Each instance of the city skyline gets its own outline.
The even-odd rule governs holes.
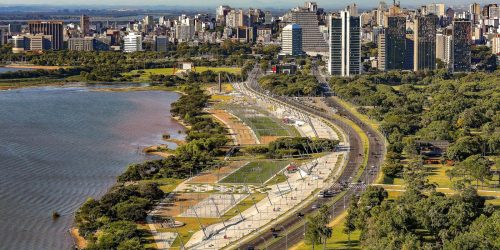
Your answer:
[[[302,4],[303,0],[294,0],[290,1],[284,0],[277,0],[272,2],[261,0],[257,0],[253,1],[249,0],[225,1],[213,0],[200,1],[196,0],[187,0],[182,2],[170,0],[148,0],[139,2],[130,0],[110,0],[103,4],[101,1],[94,0],[90,0],[83,4],[79,3],[75,4],[60,0],[46,0],[42,1],[32,0],[24,1],[21,5],[18,1],[12,0],[5,0],[0,6],[31,6],[42,5],[48,7],[74,7],[97,8],[105,8],[118,7],[122,8],[133,7],[153,8],[178,7],[184,8],[189,7],[194,9],[199,8],[211,8],[217,5],[231,5],[238,8],[254,7],[259,8],[286,9]],[[380,1],[371,1],[367,0],[357,1],[349,1],[335,2],[324,0],[313,1],[322,7],[329,9],[341,8],[351,3],[356,3],[360,9],[369,9],[377,6]],[[406,1],[400,1],[402,7],[416,7],[428,4],[436,3],[436,1],[426,0],[427,1],[408,0]],[[447,0],[438,2],[443,3],[447,6],[460,7],[466,7],[472,2],[463,0],[453,1]],[[474,1],[482,5],[488,3],[488,1]],[[392,1],[384,1],[388,4],[392,4]]]

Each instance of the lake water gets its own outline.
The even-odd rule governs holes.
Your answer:
[[[123,172],[129,163],[145,161],[148,157],[141,153],[141,148],[162,142],[161,133],[170,133],[173,138],[182,139],[178,132],[184,128],[169,116],[170,104],[178,98],[179,94],[171,92],[150,91],[138,92],[99,92],[84,88],[37,88],[8,91],[0,91],[0,249],[34,249],[38,250],[53,249],[71,249],[73,242],[67,230],[72,226],[74,211],[89,197],[99,197],[115,183],[116,176]],[[63,215],[56,221],[52,220],[51,215],[54,210]]]

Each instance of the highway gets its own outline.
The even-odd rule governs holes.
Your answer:
[[[332,216],[340,215],[348,206],[354,195],[358,195],[364,190],[363,185],[373,183],[377,176],[381,166],[385,152],[385,140],[382,135],[356,117],[356,116],[341,106],[333,97],[327,96],[321,99],[332,109],[326,110],[313,104],[307,104],[296,98],[278,96],[274,96],[266,91],[261,90],[257,82],[258,78],[261,74],[260,70],[256,68],[250,73],[246,86],[251,90],[269,98],[279,101],[303,111],[325,119],[341,128],[348,137],[349,149],[349,156],[347,164],[343,172],[339,178],[335,186],[338,187],[342,183],[352,183],[363,162],[365,154],[360,136],[351,126],[339,119],[333,119],[331,114],[335,109],[337,114],[353,122],[362,129],[367,136],[369,141],[368,161],[359,180],[362,185],[355,185],[344,192],[340,193],[341,197],[336,196],[328,199],[317,198],[314,203],[319,205],[324,204],[328,204],[332,205]],[[304,236],[304,226],[299,226],[305,219],[305,215],[309,214],[315,210],[311,206],[305,206],[298,214],[290,216],[281,223],[273,226],[278,234],[269,231],[250,241],[237,246],[238,249],[258,249],[259,246],[265,246],[261,249],[286,249],[294,245],[302,240]],[[328,85],[323,76],[314,68],[313,72],[316,76],[318,80],[325,88],[325,92],[330,93]],[[332,202],[337,198],[337,202]],[[282,230],[285,229],[286,233]]]

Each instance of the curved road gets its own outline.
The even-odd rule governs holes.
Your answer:
[[[348,183],[352,182],[363,162],[364,155],[362,141],[359,135],[351,126],[340,120],[333,119],[329,112],[321,108],[306,104],[289,97],[271,96],[259,87],[257,80],[260,74],[259,70],[256,67],[249,75],[247,87],[251,90],[301,110],[308,112],[325,119],[341,128],[348,136],[348,140],[350,147],[349,158],[346,167],[336,183]],[[304,216],[299,217],[300,214],[305,215],[315,211],[310,205],[301,210],[299,214],[289,216],[285,221],[274,226],[278,235],[274,234],[269,231],[250,241],[237,246],[238,249],[253,249],[257,246],[266,246],[265,249],[274,249],[281,250],[294,245],[302,240],[304,235],[304,226],[297,226],[304,220]],[[329,106],[337,110],[337,114],[352,121],[360,127],[368,137],[369,141],[368,163],[359,180],[366,184],[372,183],[376,178],[385,154],[385,141],[382,135],[356,117],[355,115],[346,110],[332,97],[326,97],[322,99]],[[344,195],[333,204],[332,211],[334,216],[341,214],[347,208],[349,203],[353,196],[362,192],[364,188],[348,188]],[[327,89],[328,85],[324,79],[317,70],[313,70],[319,82]],[[314,204],[332,204],[332,200],[339,196],[328,199],[317,199]],[[278,231],[285,228],[288,233]],[[295,228],[294,230],[290,231],[291,228]]]

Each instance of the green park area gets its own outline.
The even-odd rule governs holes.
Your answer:
[[[174,75],[174,68],[154,68],[152,69],[145,69],[133,70],[129,72],[121,74],[124,76],[129,76],[136,77],[140,80],[149,80],[150,75]],[[234,74],[241,74],[241,68],[233,67],[209,67],[201,66],[199,67],[194,67],[191,71],[198,73],[202,73],[208,71],[212,71],[216,73],[223,72]],[[178,68],[175,73],[185,72]]]
[[[245,183],[262,184],[272,177],[281,170],[287,166],[291,162],[283,160],[284,161],[254,161],[247,164],[231,174],[220,181],[222,183]]]

